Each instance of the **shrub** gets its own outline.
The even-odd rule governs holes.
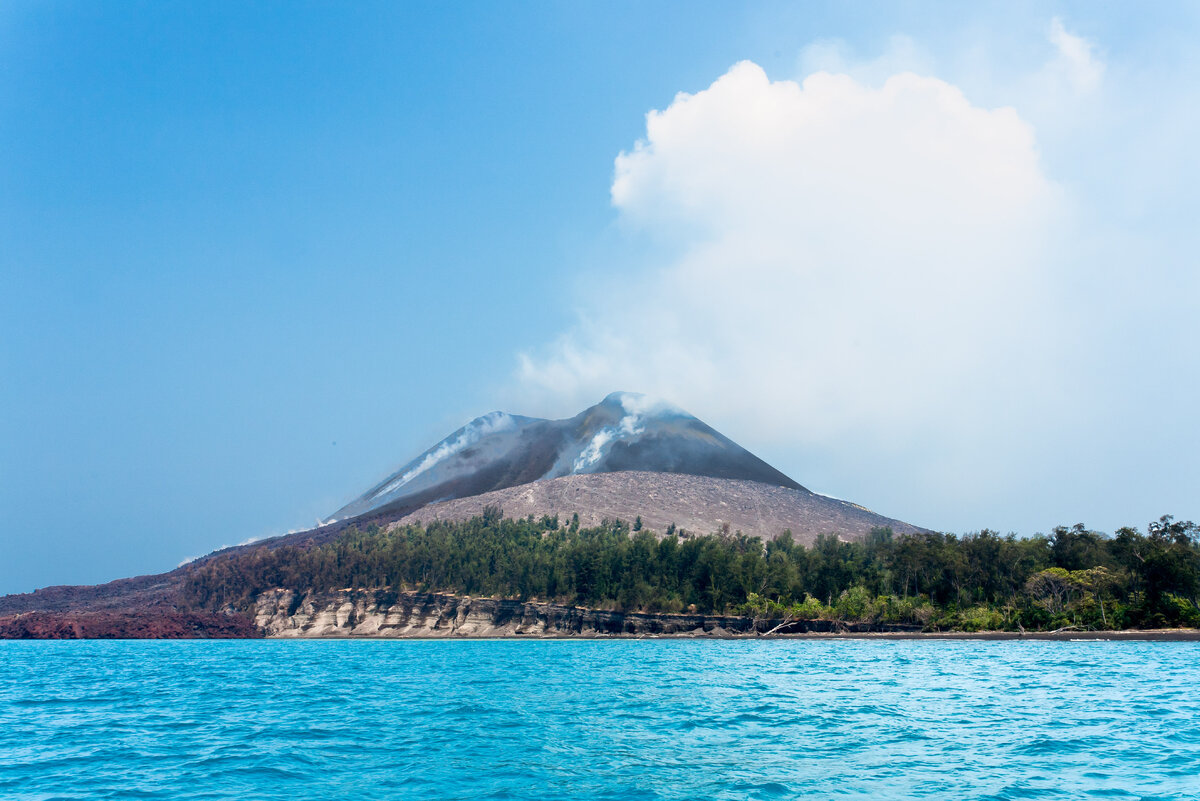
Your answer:
[[[998,611],[985,605],[977,605],[966,610],[959,615],[960,625],[964,631],[993,631],[1000,630],[1006,627],[1005,617]]]
[[[840,593],[834,608],[838,618],[847,621],[863,621],[873,616],[872,599],[871,595],[867,589],[861,585],[856,585]]]
[[[813,620],[831,616],[828,609],[817,599],[806,593],[803,601],[793,604],[790,610],[791,616],[803,620]]]

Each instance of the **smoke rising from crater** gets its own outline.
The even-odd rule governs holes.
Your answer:
[[[1098,453],[1118,435],[1123,449],[1135,448],[1107,356],[1136,342],[1119,321],[1131,296],[1104,277],[1121,275],[1132,237],[1115,237],[1071,186],[1050,177],[1033,124],[1016,107],[982,105],[950,82],[901,69],[875,81],[818,69],[800,81],[771,80],[758,65],[742,61],[706,88],[647,114],[645,136],[616,158],[611,194],[621,225],[670,256],[643,259],[644,268],[622,278],[623,292],[589,294],[576,325],[550,344],[519,355],[518,394],[535,411],[552,413],[622,385],[669,398],[738,437],[789,473],[823,490],[879,502],[912,518],[958,530],[985,525],[1036,530],[1011,501],[1060,510],[1034,524],[1041,528],[1110,504],[1093,489],[1119,466],[1102,458],[1065,461],[1067,454]],[[1096,46],[1055,20],[1047,26],[1048,60],[1033,72],[1028,106],[1060,134],[1071,112],[1102,100],[1107,71]],[[1164,341],[1138,334],[1153,359],[1165,360]],[[1171,493],[1147,492],[1146,497],[1178,497],[1183,485],[1173,478]],[[1129,375],[1143,371],[1126,356]],[[1107,526],[1139,521],[1108,518]]]
[[[741,62],[702,93],[678,96],[667,109],[648,114],[646,138],[617,158],[611,197],[624,222],[673,243],[679,256],[645,277],[638,292],[598,302],[581,325],[547,350],[523,357],[520,380],[540,392],[592,396],[611,386],[631,386],[668,397],[763,441],[775,438],[806,447],[869,438],[902,450],[915,437],[944,448],[979,446],[980,417],[999,418],[1036,400],[1041,407],[1055,400],[1038,389],[1051,381],[1056,358],[1045,283],[1047,233],[1067,212],[1062,192],[1041,170],[1032,130],[1013,109],[976,108],[957,88],[936,79],[901,73],[874,89],[844,75],[816,73],[803,82],[771,81],[757,65]]]

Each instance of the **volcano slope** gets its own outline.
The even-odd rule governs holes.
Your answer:
[[[566,476],[631,471],[679,474],[750,481],[802,490],[799,484],[698,419],[676,407],[633,393],[615,393],[570,419],[548,420],[493,412],[471,421],[334,513],[334,521],[371,516],[398,516],[433,502],[479,495],[488,492]]]
[[[789,530],[797,543],[810,543],[823,533],[849,540],[862,539],[872,528],[887,527],[900,534],[925,530],[875,513],[859,505],[814,493],[696,418],[678,408],[631,393],[615,393],[570,419],[546,420],[495,412],[479,417],[441,441],[338,510],[329,521],[317,528],[215,552],[164,574],[123,579],[97,586],[51,587],[25,594],[0,597],[0,617],[41,611],[67,616],[91,615],[85,625],[45,624],[46,631],[96,631],[102,616],[121,611],[141,621],[114,632],[165,630],[144,621],[188,611],[180,590],[193,571],[211,562],[285,545],[305,548],[327,543],[348,532],[369,527],[468,519],[496,506],[508,517],[579,516],[581,525],[592,526],[606,520],[642,521],[644,527],[661,535],[671,528],[701,535],[725,530],[771,540]],[[166,630],[202,630],[205,621],[189,619]],[[241,636],[219,626],[217,636]]]
[[[790,531],[797,542],[810,545],[818,535],[833,533],[844,539],[861,539],[874,528],[890,527],[895,533],[916,533],[924,529],[879,515],[858,505],[799,489],[746,480],[641,471],[625,471],[612,473],[571,475],[427,505],[398,519],[395,524],[426,523],[439,520],[458,521],[481,515],[488,506],[501,509],[506,517],[549,516],[568,519],[577,514],[583,527],[597,526],[605,520],[641,520],[644,527],[659,533],[672,529],[699,535],[721,531],[738,532],[768,540]]]
[[[632,393],[615,393],[568,420],[546,420],[493,412],[473,420],[390,475],[335,513],[331,521],[311,536],[322,542],[345,526],[465,519],[480,514],[486,506],[496,506],[509,517],[578,515],[585,527],[607,519],[642,520],[646,527],[661,533],[672,525],[702,535],[727,528],[769,540],[789,529],[798,542],[808,543],[824,532],[850,539],[862,538],[871,528],[888,526],[898,533],[919,531],[917,527],[876,514],[861,506],[814,493],[682,409]]]

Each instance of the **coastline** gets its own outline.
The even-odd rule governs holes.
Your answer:
[[[148,640],[393,641],[613,641],[646,640],[711,641],[720,640],[753,641],[898,641],[1067,642],[1200,642],[1200,629],[1150,629],[1036,632],[988,631],[813,631],[769,634],[755,631],[733,632],[723,629],[664,632],[540,631],[469,631],[429,628],[406,632],[370,633],[351,633],[345,630],[310,633],[291,630],[268,632],[231,620],[218,628],[209,621],[199,625],[148,623],[138,615],[126,625],[109,623],[111,628],[96,629],[69,618],[49,627],[27,627],[14,631],[10,626],[16,620],[0,618],[0,641],[73,640]]]
[[[1082,632],[1019,632],[997,631],[967,632],[818,632],[767,635],[761,634],[676,633],[670,634],[539,634],[535,633],[496,635],[448,634],[439,635],[415,634],[392,636],[348,635],[268,635],[263,639],[273,641],[303,640],[316,641],[418,640],[423,641],[565,641],[582,640],[593,641],[658,640],[701,641],[725,640],[748,641],[788,641],[799,640],[822,641],[858,640],[891,641],[919,640],[930,641],[995,641],[1100,642],[1119,641],[1142,642],[1200,642],[1200,629],[1154,629],[1150,630],[1113,630]]]
[[[340,591],[298,594],[282,589],[264,591],[249,610],[193,611],[161,606],[135,610],[34,611],[0,616],[0,639],[305,639],[533,640],[610,639],[748,640],[981,641],[1101,641],[1200,642],[1200,628],[1101,630],[1062,629],[1051,631],[928,631],[912,624],[757,618],[734,615],[628,612],[527,601],[433,593],[348,588]]]
[[[972,640],[995,641],[1150,641],[1173,642],[1200,642],[1200,629],[1155,629],[1151,630],[1123,630],[1028,632],[992,631],[970,632],[959,631],[941,632],[875,632],[832,634],[811,634],[781,635],[788,639],[855,639],[878,640]]]

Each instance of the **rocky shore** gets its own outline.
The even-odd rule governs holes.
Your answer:
[[[255,638],[263,636],[252,620],[246,615],[205,612],[184,612],[173,610],[150,610],[142,612],[90,611],[69,612],[39,611],[0,616],[0,639],[206,639]]]
[[[819,620],[788,622],[722,615],[638,613],[593,609],[529,601],[466,597],[447,594],[349,589],[333,593],[299,595],[287,590],[272,590],[258,596],[253,619],[266,636],[281,638],[310,637],[444,638],[539,637],[755,637],[779,627],[775,634],[803,634],[882,631],[913,631],[913,627],[858,625]]]
[[[374,589],[347,589],[334,592],[300,594],[277,588],[260,594],[250,611],[197,612],[164,605],[142,610],[34,611],[0,616],[0,639],[240,639],[265,637],[283,639],[324,638],[462,639],[479,638],[749,638],[890,639],[957,640],[1131,640],[1200,641],[1200,630],[1186,629],[1106,631],[1002,632],[926,632],[915,626],[823,620],[777,620],[724,615],[642,613],[586,608],[541,602]]]

